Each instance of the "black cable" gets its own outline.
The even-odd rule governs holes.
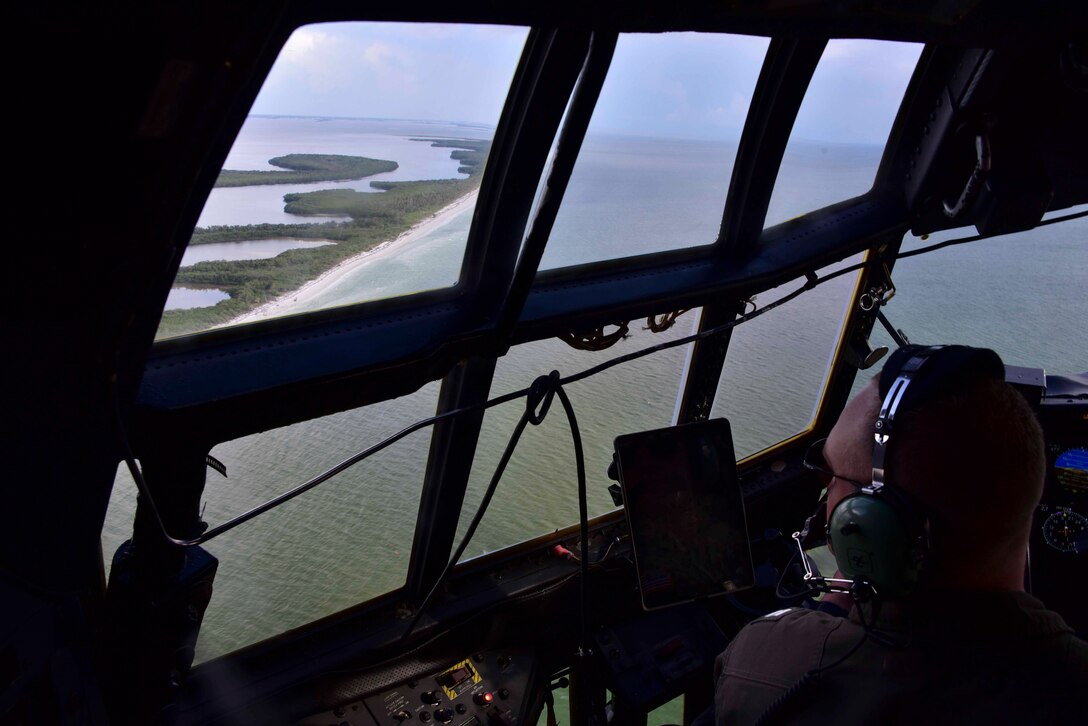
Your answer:
[[[792,300],[825,281],[825,279],[819,279],[815,282],[811,281],[790,293],[762,307],[719,326],[670,341],[668,341],[617,357],[562,379],[563,384],[574,383],[598,374],[613,367],[665,350],[719,335],[743,323],[760,316]]]
[[[894,256],[895,261],[923,254],[947,247],[999,237],[1016,232],[1002,232],[997,234],[976,235],[948,240],[904,253],[902,252]],[[869,262],[863,261],[828,274],[818,279],[813,286],[817,286],[865,267]],[[1032,229],[1043,227],[1088,216],[1088,210],[1074,213],[1041,221]]]
[[[778,579],[775,589],[775,595],[779,600],[790,601],[802,596],[807,596],[811,597],[813,590],[807,590],[791,595],[782,593],[782,586],[789,573],[789,569],[799,554],[799,551],[794,551],[783,568],[782,572]]]
[[[595,566],[602,565],[607,559],[612,550],[615,546],[617,544],[629,535],[623,535],[621,536],[613,536],[612,540],[606,548],[604,552],[598,556],[596,560],[590,566]]]
[[[588,585],[589,550],[588,539],[588,499],[583,446],[574,410],[569,398],[561,385],[557,385],[556,392],[566,413],[574,445],[578,488],[581,558],[579,563],[581,579],[580,588],[581,616],[581,633],[580,644],[584,652],[589,653],[591,625],[590,624],[591,617],[590,596]]]
[[[580,610],[581,630],[577,660],[581,666],[579,675],[582,680],[582,687],[578,690],[583,700],[581,712],[588,715],[588,723],[607,724],[602,704],[595,703],[596,688],[589,681],[593,672],[589,664],[593,654],[591,646],[592,616],[589,581],[589,545],[588,498],[583,445],[574,409],[557,373],[553,371],[555,377],[555,392],[562,404],[567,417],[573,443],[577,473],[581,559],[579,563],[580,573]]]
[[[491,408],[517,399],[527,395],[531,389],[526,388],[503,395],[481,404],[475,404],[446,412],[415,422],[387,438],[344,460],[326,471],[222,524],[209,529],[198,537],[185,539],[172,537],[166,530],[153,499],[150,495],[143,475],[136,462],[124,428],[121,423],[121,417],[118,398],[114,397],[115,408],[119,429],[119,437],[126,464],[138,490],[147,502],[161,533],[166,541],[179,546],[186,547],[199,545],[269,510],[274,508],[319,485],[357,463],[399,441],[407,436],[435,423],[467,413]]]
[[[270,510],[323,483],[334,476],[413,433],[438,422],[468,413],[484,410],[521,398],[529,393],[531,389],[527,388],[511,392],[485,402],[449,411],[418,421],[368,448],[348,458],[326,471],[274,498],[193,538],[177,538],[168,533],[131,448],[122,420],[119,401],[115,390],[113,394],[120,443],[126,464],[139,492],[151,511],[160,532],[167,542],[184,547],[199,545],[265,512]],[[578,382],[621,364],[665,350],[719,335],[790,301],[807,291],[832,280],[865,267],[870,262],[866,261],[836,271],[821,278],[810,272],[803,286],[767,305],[714,328],[642,349],[610,360],[562,379],[562,384]],[[1000,235],[977,235],[943,242],[906,253],[899,254],[896,259],[910,257],[953,245],[977,241]],[[1088,216],[1088,210],[1040,222],[1036,228]]]
[[[1003,232],[995,234],[982,234],[943,241],[938,243],[897,255],[896,259],[903,259],[931,252],[945,247],[989,239],[1028,230],[1018,230],[1014,232]],[[1035,229],[1053,224],[1064,222],[1088,216],[1088,210],[1083,211],[1041,221],[1031,229]]]
[[[547,376],[538,377],[530,388],[526,402],[526,407],[511,436],[485,493],[470,524],[453,555],[417,609],[415,614],[398,641],[402,642],[410,636],[433,598],[461,558],[483,517],[520,438],[527,424],[539,425],[546,418],[553,396],[558,396],[565,412],[571,433],[576,463],[581,547],[582,556],[579,561],[581,633],[579,643],[579,657],[584,663],[592,654],[590,639],[592,614],[588,578],[589,556],[588,494],[586,480],[584,450],[576,415],[569,397],[563,389],[560,374],[554,370]],[[588,700],[585,713],[595,714],[591,688],[583,688],[582,692]],[[583,678],[589,671],[583,670]]]
[[[414,616],[400,638],[401,642],[409,637],[439,588],[444,582],[467,548],[487,509],[519,440],[527,424],[532,423],[536,425],[542,422],[550,406],[552,396],[555,392],[553,381],[558,381],[558,373],[554,371],[550,376],[538,378],[530,388],[526,401],[526,408],[515,427],[482,499],[467,529],[454,553],[417,609]]]
[[[590,655],[591,613],[590,590],[588,583],[588,553],[589,549],[588,500],[583,443],[572,403],[563,389],[559,373],[553,370],[549,375],[537,378],[529,390],[525,410],[517,423],[475,514],[453,555],[417,609],[415,614],[399,640],[403,641],[410,636],[435,595],[459,561],[480,524],[520,438],[527,424],[539,425],[547,415],[553,396],[558,396],[566,414],[572,437],[577,474],[581,549],[583,555],[579,562],[580,574],[581,633],[580,648],[583,655]]]
[[[448,411],[416,422],[303,483],[194,538],[177,538],[167,532],[130,446],[125,429],[122,425],[119,400],[114,396],[120,441],[127,466],[139,492],[148,503],[154,519],[165,540],[175,545],[185,547],[200,545],[217,536],[304,493],[363,460],[417,431],[438,422],[468,413],[489,409],[528,395],[533,391],[531,387],[514,391],[484,402]],[[810,281],[800,288],[765,306],[717,327],[620,356],[566,378],[559,379],[559,384],[577,382],[615,366],[664,350],[720,334],[790,301],[824,280]]]

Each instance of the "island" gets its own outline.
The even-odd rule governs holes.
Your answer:
[[[399,166],[397,162],[353,156],[316,154],[291,154],[270,159],[268,163],[286,170],[222,170],[214,187],[238,187],[245,186],[355,180],[396,170]]]
[[[451,157],[460,163],[460,170],[468,178],[396,182],[369,182],[379,193],[360,192],[349,189],[330,189],[284,196],[286,212],[307,216],[349,216],[351,221],[314,224],[270,224],[208,227],[195,229],[189,245],[280,238],[326,240],[336,243],[307,249],[293,249],[268,259],[200,262],[179,270],[174,285],[225,290],[231,297],[213,306],[164,311],[156,338],[171,337],[224,325],[292,292],[344,262],[357,257],[395,239],[437,213],[476,192],[491,141],[460,139],[413,139],[451,150]],[[273,175],[281,172],[253,172]]]

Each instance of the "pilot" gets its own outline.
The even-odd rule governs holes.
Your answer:
[[[1062,618],[1023,590],[1031,516],[1043,490],[1045,455],[1041,430],[1024,398],[1004,382],[1004,366],[993,351],[956,346],[928,350],[911,345],[891,355],[883,373],[849,402],[825,442],[817,442],[807,460],[826,478],[830,544],[836,541],[832,529],[853,535],[853,512],[866,510],[874,472],[874,434],[886,392],[903,381],[903,370],[915,369],[911,402],[895,420],[884,463],[886,494],[894,487],[911,534],[924,548],[884,587],[858,575],[851,595],[831,595],[850,610],[844,617],[822,610],[791,608],[761,618],[745,626],[716,662],[715,714],[717,724],[784,723],[1088,723],[1088,644],[1076,638]],[[853,547],[847,537],[836,557],[841,569],[866,572],[866,547]]]

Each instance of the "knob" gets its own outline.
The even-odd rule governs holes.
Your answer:
[[[454,713],[452,708],[441,708],[434,711],[434,719],[440,723],[450,723],[453,719]]]
[[[402,709],[394,714],[394,717],[397,721],[399,723],[409,720],[412,718],[411,712]]]
[[[440,699],[436,692],[432,691],[426,691],[421,694],[421,699],[424,704],[429,705],[437,705],[440,703]]]

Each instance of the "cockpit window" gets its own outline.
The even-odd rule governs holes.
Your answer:
[[[565,387],[576,413],[585,451],[589,516],[597,516],[616,507],[607,491],[614,438],[621,434],[668,426],[673,420],[688,348],[681,346],[624,364]],[[468,559],[578,522],[577,481],[570,430],[559,402],[555,401],[547,418],[540,426],[527,426],[481,525],[462,559]],[[693,333],[700,312],[694,309],[678,317],[670,329],[656,334],[646,329],[647,320],[630,320],[627,336],[605,350],[593,352],[577,350],[554,338],[516,346],[497,363],[491,397],[529,386],[536,377],[556,370],[567,376],[632,351]],[[509,437],[524,408],[523,400],[489,410],[485,417],[457,534],[459,542],[480,502]]]
[[[208,542],[204,547],[220,560],[213,605],[206,613],[196,648],[199,662],[305,624],[404,585],[432,429],[423,429],[339,474],[330,481]],[[435,412],[439,385],[434,382],[405,397],[249,436],[215,446],[210,453],[226,466],[227,479],[209,469],[206,480],[203,519],[214,527],[322,472],[381,439]],[[107,563],[120,544],[131,536],[136,497],[134,485],[122,465],[115,482],[101,540]]]
[[[663,251],[709,245],[717,239],[740,134],[769,41],[765,38],[689,33],[620,35],[613,59],[539,268],[551,269]]]
[[[797,216],[869,192],[895,117],[923,46],[918,44],[862,39],[834,39],[828,42],[796,118],[768,210],[766,226],[772,226]]]
[[[913,343],[932,344],[952,342],[995,349],[1007,365],[1044,369],[1047,373],[1066,375],[1088,371],[1088,350],[1083,332],[1069,321],[1088,320],[1088,297],[1082,294],[1088,274],[1088,219],[1082,218],[939,250],[897,261],[891,273],[898,291],[883,312]],[[977,235],[973,227],[940,232],[921,238],[908,234],[901,249],[904,254],[942,242]],[[874,345],[896,346],[879,325],[872,336]],[[1085,205],[1047,215],[1053,217],[1088,210]]]
[[[456,285],[478,187],[495,128],[527,33],[526,28],[360,22],[304,26],[293,33],[281,52],[229,154],[200,217],[172,289],[158,332],[159,338]]]
[[[859,273],[844,275],[812,289],[791,302],[737,327],[733,333],[712,408],[712,416],[730,418],[737,458],[746,457],[803,431],[810,426],[817,412],[850,310]],[[806,281],[802,278],[758,295],[754,304],[763,305],[799,288]],[[860,255],[818,272],[821,277],[838,269],[862,262]]]

